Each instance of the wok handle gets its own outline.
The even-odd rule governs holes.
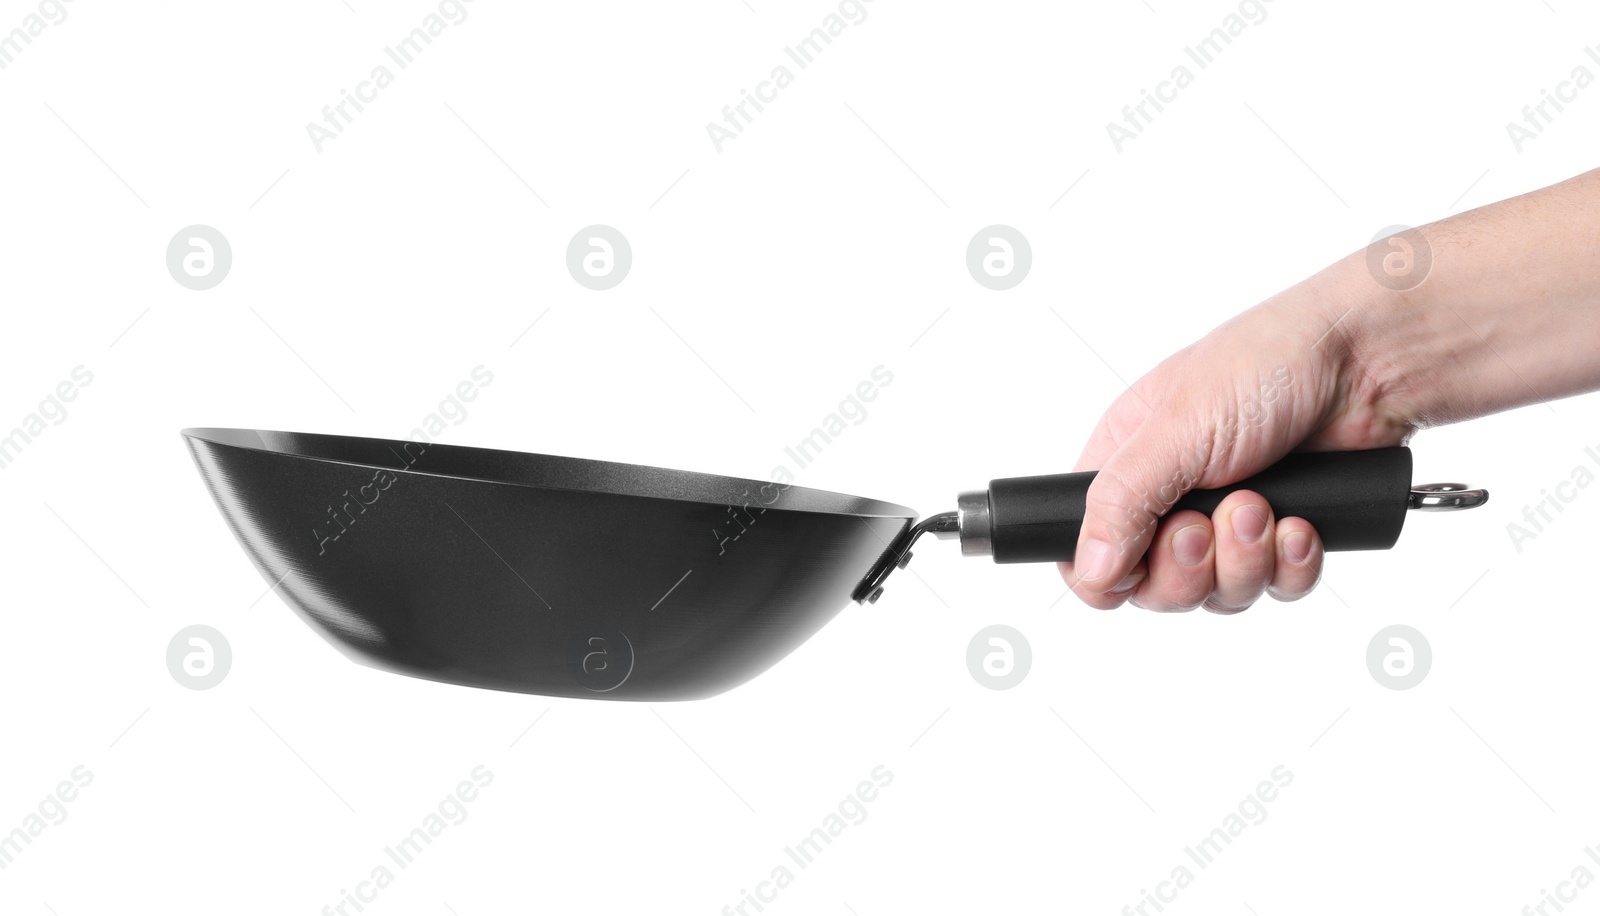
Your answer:
[[[1253,477],[1224,488],[1187,492],[1173,509],[1191,509],[1210,515],[1227,494],[1244,488],[1261,494],[1272,507],[1276,518],[1301,517],[1318,530],[1327,551],[1388,549],[1396,543],[1412,500],[1412,458],[1409,448],[1393,447],[1361,451],[1293,454]],[[991,553],[996,563],[1072,561],[1084,515],[1086,493],[1097,472],[1076,473],[991,480],[987,493],[964,493],[960,499],[962,552],[969,554]],[[1152,504],[1165,504],[1160,494],[1145,494]]]

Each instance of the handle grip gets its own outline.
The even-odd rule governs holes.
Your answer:
[[[1318,530],[1327,551],[1388,549],[1396,543],[1405,520],[1411,488],[1412,458],[1409,448],[1393,447],[1361,451],[1293,454],[1253,477],[1220,489],[1190,491],[1172,509],[1191,509],[1210,515],[1227,494],[1244,488],[1261,494],[1272,507],[1276,518],[1301,517]],[[1072,561],[1084,515],[1086,491],[1097,472],[1077,473],[991,480],[987,496],[987,545],[996,563]]]

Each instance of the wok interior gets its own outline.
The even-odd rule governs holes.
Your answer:
[[[183,429],[183,436],[228,446],[379,469],[400,470],[495,483],[700,502],[719,505],[762,505],[778,485],[771,482],[613,462],[435,443],[262,430],[222,428]],[[914,510],[882,501],[784,484],[781,488],[781,505],[787,510],[878,517],[916,517]]]

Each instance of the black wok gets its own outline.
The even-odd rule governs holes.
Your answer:
[[[1012,563],[1071,559],[1091,473],[993,480],[988,490],[960,494],[957,510],[916,522],[916,513],[902,506],[797,486],[624,464],[440,444],[244,429],[187,429],[182,432],[209,491],[239,541],[264,578],[322,636],[354,660],[377,668],[450,683],[545,695],[671,701],[711,696],[754,677],[787,655],[852,601],[876,601],[886,577],[909,560],[909,545],[925,530],[960,539],[963,553]],[[1296,514],[1313,522],[1329,550],[1386,548],[1396,543],[1407,508],[1463,508],[1481,504],[1488,494],[1451,483],[1412,490],[1410,451],[1399,448],[1293,457],[1232,488],[1189,493],[1176,507],[1210,511],[1227,491],[1247,487],[1264,494],[1281,518]]]

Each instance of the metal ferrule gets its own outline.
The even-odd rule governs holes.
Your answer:
[[[962,555],[967,556],[990,556],[993,552],[989,495],[986,489],[961,492],[957,499],[958,528]]]

